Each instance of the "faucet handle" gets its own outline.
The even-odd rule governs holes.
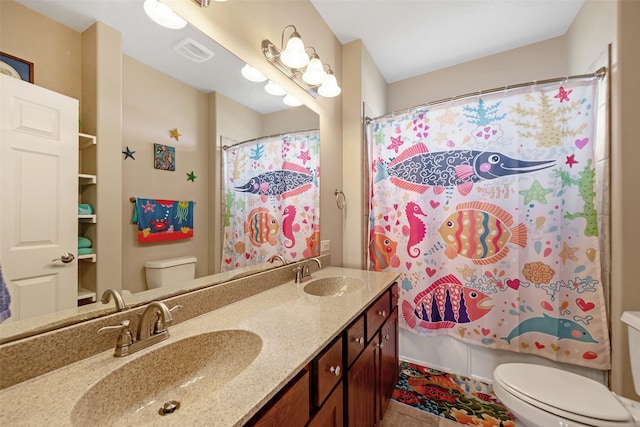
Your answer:
[[[173,320],[166,320],[166,318],[164,323],[162,322],[160,313],[157,313],[156,321],[154,325],[154,329],[153,333],[156,334],[160,333],[166,330],[166,326]],[[178,304],[169,309],[169,312],[174,312],[174,311],[182,308],[182,305]]]
[[[125,319],[119,325],[107,326],[103,327],[98,330],[98,333],[103,333],[108,332],[114,330],[119,330],[121,331],[118,337],[115,350],[115,355],[124,355],[128,353],[128,347],[133,344],[133,337],[130,331],[129,332],[130,321]]]

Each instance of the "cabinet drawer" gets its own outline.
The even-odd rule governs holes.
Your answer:
[[[342,361],[342,357],[343,343],[341,336],[329,345],[325,351],[314,360],[315,390],[314,397],[314,402],[316,406],[320,407],[333,388],[342,377],[343,370]]]
[[[365,321],[364,316],[361,316],[346,330],[347,363],[349,367],[364,349],[366,344],[365,327]]]
[[[304,369],[303,373],[286,386],[286,387],[277,397],[273,399],[271,406],[252,420],[246,425],[253,426],[298,426],[302,427],[308,422],[310,413],[310,401],[309,394],[310,390],[309,371]]]
[[[367,343],[373,337],[390,313],[390,292],[388,291],[381,295],[378,299],[372,306],[368,308],[365,314],[366,320],[366,325]]]

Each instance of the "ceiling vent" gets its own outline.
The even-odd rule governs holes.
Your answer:
[[[197,63],[201,63],[213,57],[214,53],[210,50],[201,44],[190,38],[185,38],[177,42],[174,46],[173,44],[173,49],[188,59]]]

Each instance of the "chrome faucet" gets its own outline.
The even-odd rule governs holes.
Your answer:
[[[310,260],[299,265],[293,270],[295,274],[295,283],[301,283],[310,279],[311,279],[311,274],[310,270],[309,265],[312,261],[316,263],[320,270],[322,267],[321,261],[317,258],[311,258]]]
[[[130,321],[126,320],[122,321],[120,325],[112,326],[107,326],[99,329],[97,333],[102,333],[114,330],[120,331],[117,341],[114,356],[119,357],[128,355],[159,342],[165,340],[170,336],[167,327],[172,321],[171,311],[172,311],[182,306],[177,305],[169,309],[163,302],[157,301],[152,301],[147,306],[140,317],[135,341],[129,329]]]
[[[116,311],[120,312],[126,309],[126,305],[122,296],[119,291],[110,288],[110,289],[105,290],[101,298],[101,302],[104,304],[108,304],[112,298],[115,301]]]
[[[287,265],[287,263],[284,257],[283,256],[278,254],[271,257],[268,261],[270,263],[274,263],[278,258],[282,263],[283,265]]]

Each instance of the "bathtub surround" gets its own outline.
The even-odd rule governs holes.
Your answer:
[[[0,389],[6,388],[89,357],[114,347],[117,334],[97,334],[97,330],[106,326],[118,325],[124,320],[130,320],[132,330],[137,329],[138,315],[144,311],[144,306],[139,307],[85,322],[65,327],[35,336],[0,345],[0,366],[2,370],[0,377]],[[262,273],[254,277],[241,278],[218,285],[164,299],[169,308],[179,305],[183,306],[172,313],[174,325],[264,291],[293,279],[294,275],[292,270],[297,264],[292,264]],[[323,265],[330,265],[330,254],[320,256]],[[206,286],[206,278],[195,279],[202,286]],[[317,268],[313,263],[311,268],[314,272]],[[69,343],[80,343],[73,346]]]

